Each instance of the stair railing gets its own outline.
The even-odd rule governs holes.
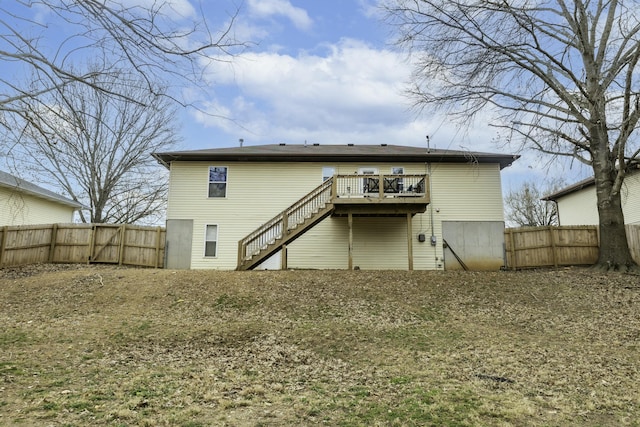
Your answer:
[[[266,222],[255,230],[239,241],[238,256],[238,265],[258,254],[272,244],[286,236],[290,231],[302,224],[330,202],[335,191],[334,179],[330,178],[306,195],[270,220]]]

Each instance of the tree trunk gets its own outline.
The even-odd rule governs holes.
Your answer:
[[[607,173],[596,174],[596,184],[597,202],[599,217],[600,248],[598,262],[594,267],[608,271],[638,271],[638,266],[633,259],[630,252],[627,240],[620,192],[613,192],[613,181]]]

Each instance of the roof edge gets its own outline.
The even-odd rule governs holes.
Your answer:
[[[152,153],[153,157],[162,165],[168,169],[172,161],[231,161],[238,162],[242,161],[251,162],[323,162],[384,161],[439,163],[498,163],[501,170],[511,165],[520,155],[444,150],[428,150],[415,147],[384,145],[359,145],[360,150],[364,147],[390,147],[386,152],[347,152],[353,145],[326,145],[322,147],[337,147],[344,148],[345,152],[319,152],[315,151],[303,152],[307,146],[301,145],[287,145],[290,151],[249,151],[245,148],[259,149],[274,147],[276,145],[249,146],[249,147],[233,149],[224,148],[220,149],[165,152]],[[402,150],[415,149],[415,152],[398,151],[394,152],[393,147],[401,147]]]

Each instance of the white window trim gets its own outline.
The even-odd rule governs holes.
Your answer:
[[[322,166],[321,172],[322,178],[321,176],[322,182],[326,181],[324,171],[326,169],[332,169],[333,171],[333,172],[332,176],[336,174],[337,168],[334,166]]]
[[[218,258],[219,249],[220,233],[220,228],[218,224],[214,223],[206,223],[205,226],[204,235],[203,254],[203,258],[209,259],[213,259]],[[207,237],[207,231],[209,226],[216,226],[216,241],[215,239],[216,244],[215,255],[206,255],[207,243],[208,242]]]
[[[207,170],[207,188],[206,193],[207,199],[226,199],[228,194],[228,189],[229,177],[230,167],[223,165],[208,165]],[[224,197],[213,197],[209,196],[209,185],[212,183],[222,183],[222,181],[209,181],[210,175],[210,170],[212,167],[219,168],[226,168],[227,173],[226,176],[226,181],[224,182],[225,186],[225,193]]]

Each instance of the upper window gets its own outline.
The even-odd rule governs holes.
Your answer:
[[[322,170],[322,178],[323,182],[331,178],[332,178],[335,173],[335,167],[323,167]]]
[[[205,257],[216,257],[217,255],[218,228],[217,225],[206,225],[205,244]]]
[[[227,177],[227,167],[215,166],[211,166],[209,168],[209,172],[208,197],[213,198],[226,197]]]
[[[395,175],[403,175],[404,173],[404,167],[392,167],[391,169],[391,173]]]

